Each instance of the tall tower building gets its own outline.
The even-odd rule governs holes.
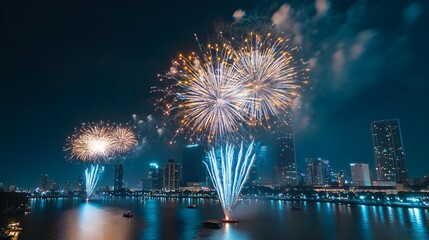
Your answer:
[[[85,183],[84,179],[82,175],[79,175],[78,181],[77,181],[76,185],[75,190],[79,192],[84,192],[86,187],[85,184]]]
[[[296,165],[295,151],[293,135],[292,127],[289,125],[287,125],[284,131],[279,132],[276,139],[277,151],[277,162],[278,174],[277,176],[279,184],[285,186],[285,185],[294,186],[298,184],[297,172]]]
[[[164,169],[164,186],[165,190],[169,191],[178,189],[180,186],[180,166],[179,164],[174,162],[174,160],[170,159],[170,160],[166,162]]]
[[[371,124],[372,137],[373,141],[375,158],[375,162],[378,180],[387,180],[401,182],[407,181],[407,171],[405,167],[405,156],[404,152],[400,126],[398,119],[387,120],[373,121]]]
[[[207,171],[205,166],[203,162],[206,156],[206,149],[203,145],[194,144],[192,145],[188,145],[183,149],[182,168],[182,180],[184,186],[203,185],[207,184]]]
[[[371,181],[369,168],[368,164],[362,163],[351,163],[350,165],[352,177],[352,185],[356,187],[363,186],[371,186]]]
[[[68,180],[67,179],[66,184],[65,190],[68,194],[71,190],[71,184],[70,180]]]
[[[48,174],[42,174],[41,176],[40,189],[41,191],[45,191],[49,190],[49,179]]]
[[[256,164],[253,164],[250,169],[248,177],[246,183],[247,186],[255,186],[259,184],[258,173],[258,168]]]
[[[326,185],[330,184],[330,172],[329,160],[322,160],[321,158],[309,157],[310,158],[306,158],[306,184],[312,186],[319,186]]]
[[[148,188],[150,189],[154,189],[158,190],[162,189],[163,185],[163,179],[162,172],[157,163],[150,163],[149,167],[148,176],[148,181],[149,185]]]
[[[121,191],[123,187],[123,164],[116,164],[115,166],[115,170],[114,187],[114,191]]]

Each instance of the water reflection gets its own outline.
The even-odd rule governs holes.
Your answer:
[[[303,202],[301,211],[295,211],[290,208],[290,202],[275,200],[271,201],[259,200],[248,201],[244,200],[239,202],[234,212],[239,220],[239,224],[225,224],[222,229],[207,229],[202,227],[202,221],[210,218],[223,219],[223,212],[218,201],[211,199],[149,198],[141,203],[141,199],[133,198],[115,199],[108,198],[86,203],[81,199],[31,200],[32,214],[22,217],[21,221],[25,230],[20,234],[20,240],[25,239],[125,239],[346,239],[353,235],[357,239],[429,239],[429,211],[422,209],[348,205],[325,203]],[[122,213],[130,209],[134,215],[131,219],[122,218]],[[190,204],[197,204],[197,209],[189,209],[185,207]]]
[[[144,217],[144,229],[142,232],[142,238],[140,239],[159,239],[159,224],[160,224],[158,211],[159,209],[158,205],[158,201],[152,199],[148,201],[147,201],[144,208],[141,208],[140,214],[141,212]],[[161,198],[161,202],[165,202],[165,199]]]

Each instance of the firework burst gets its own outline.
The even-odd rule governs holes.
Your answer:
[[[120,154],[123,154],[127,152],[137,144],[137,138],[135,133],[132,128],[127,125],[118,124],[118,125],[113,126],[111,131],[112,147],[113,151],[114,151]]]
[[[96,162],[107,161],[109,157],[113,152],[112,146],[114,142],[111,135],[111,126],[102,122],[98,123],[83,123],[80,129],[76,129],[74,134],[67,139],[65,150],[70,152],[70,158],[76,159],[80,160],[84,162]]]
[[[173,62],[173,66],[165,77],[175,80],[175,84],[167,89],[167,97],[162,100],[172,97],[172,101],[164,103],[165,115],[170,115],[173,113],[174,118],[180,121],[180,126],[178,132],[186,131],[187,137],[191,138],[195,136],[197,140],[202,140],[205,138],[210,142],[221,139],[221,136],[228,138],[240,129],[240,122],[245,120],[242,115],[241,110],[246,94],[244,86],[240,83],[232,64],[233,60],[233,50],[226,44],[218,45],[216,44],[212,45],[208,44],[207,50],[202,50],[201,56],[194,53],[187,57],[180,55],[178,60]]]
[[[288,40],[281,37],[276,37],[269,33],[262,35],[251,32],[240,42],[236,42],[234,54],[236,60],[233,65],[236,76],[246,89],[247,95],[242,109],[247,117],[248,122],[251,126],[256,124],[263,125],[269,123],[270,117],[279,117],[280,113],[289,107],[297,94],[296,90],[302,80],[300,76],[302,69],[291,53],[297,50],[288,45]]]

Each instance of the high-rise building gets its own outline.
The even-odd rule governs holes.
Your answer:
[[[250,169],[248,177],[246,183],[246,185],[251,186],[255,186],[259,184],[258,172],[258,168],[256,164],[253,164]]]
[[[149,167],[147,183],[148,183],[147,188],[149,189],[153,189],[158,190],[162,189],[163,181],[162,171],[157,163],[150,163]]]
[[[84,179],[82,175],[80,175],[76,184],[75,190],[79,192],[81,192],[85,191],[86,186],[85,185]]]
[[[207,171],[205,166],[203,162],[206,156],[206,149],[203,145],[194,144],[192,145],[188,145],[183,149],[182,168],[182,181],[184,186],[192,186],[196,184],[200,184],[204,185],[207,184]]]
[[[310,157],[306,159],[306,184],[312,186],[318,186],[329,185],[331,181],[330,180],[331,177],[330,172],[329,160],[324,160],[320,158]]]
[[[43,191],[48,191],[49,189],[49,179],[48,174],[43,174],[41,175],[40,190]]]
[[[370,176],[369,165],[364,163],[352,163],[350,164],[352,179],[352,184],[354,187],[367,186],[371,186],[371,180]]]
[[[298,174],[298,185],[301,186],[305,184],[306,178],[306,173],[303,171],[297,170]]]
[[[12,184],[9,184],[8,187],[8,191],[11,192],[15,192],[16,190],[16,185]]]
[[[345,174],[344,170],[342,170],[340,169],[336,174],[337,181],[338,183],[338,187],[343,187],[345,184]]]
[[[272,167],[272,183],[274,184],[278,184],[278,168],[276,167]]]
[[[175,161],[171,159],[165,163],[164,172],[164,186],[165,190],[169,191],[178,189],[180,186],[180,164],[173,162]]]
[[[373,121],[371,125],[372,136],[374,148],[376,171],[378,180],[404,182],[406,182],[408,177],[405,165],[405,156],[404,152],[400,126],[398,119],[387,120]]]
[[[71,183],[69,179],[68,181],[67,179],[66,184],[65,190],[67,193],[71,191]]]
[[[284,131],[277,133],[276,143],[277,147],[277,156],[278,180],[280,185],[286,185],[293,186],[298,184],[296,164],[295,151],[293,134],[291,125],[286,125]]]
[[[114,187],[114,191],[121,191],[123,187],[123,164],[116,164],[115,166],[115,170]]]

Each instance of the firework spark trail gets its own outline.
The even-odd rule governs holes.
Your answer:
[[[98,182],[104,171],[104,166],[102,166],[99,164],[92,164],[91,166],[85,169],[86,188],[87,198],[89,198],[93,193]]]
[[[238,198],[242,188],[248,177],[252,165],[254,164],[255,156],[252,152],[254,143],[250,144],[246,152],[243,157],[244,147],[242,142],[237,158],[235,158],[234,151],[234,146],[230,144],[226,144],[225,148],[221,147],[218,160],[215,148],[208,152],[208,162],[204,162],[210,177],[218,194],[226,219],[231,219],[231,212]]]

